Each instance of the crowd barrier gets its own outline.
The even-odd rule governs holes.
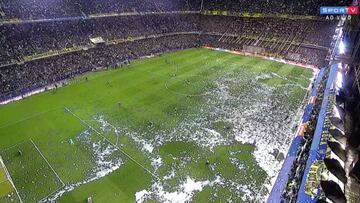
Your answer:
[[[268,202],[281,202],[282,193],[286,187],[291,169],[296,158],[297,152],[300,146],[301,141],[303,138],[303,127],[305,123],[309,121],[317,96],[318,92],[317,93],[317,88],[324,76],[324,72],[325,68],[321,68],[315,81],[312,88],[310,97],[307,105],[306,105],[299,129],[296,134],[289,148],[287,156],[284,161],[281,169],[279,173],[268,198]]]
[[[305,68],[309,68],[314,70],[316,71],[318,70],[315,66],[301,63],[289,60],[282,59],[264,55],[265,54],[260,53],[256,53],[240,51],[230,50],[220,48],[216,48],[205,45],[206,46],[202,46],[203,48],[226,52],[234,54],[242,55],[247,56],[251,56],[275,61],[292,65],[300,66]]]
[[[324,159],[327,153],[327,148],[328,130],[329,126],[326,120],[328,113],[330,101],[330,97],[334,92],[334,82],[336,77],[339,64],[331,64],[329,75],[324,93],[323,102],[322,102],[317,123],[312,142],[309,154],[309,157],[307,161],[305,170],[300,187],[297,200],[298,203],[304,203],[302,202],[312,203],[316,203],[321,192],[320,184],[320,180],[312,180],[310,176],[312,168],[316,168],[313,166],[319,165]]]

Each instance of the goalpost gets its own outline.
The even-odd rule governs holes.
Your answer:
[[[1,188],[5,188],[7,184],[10,184],[11,187],[9,191],[4,191],[0,191],[0,195],[3,192],[5,193],[4,196],[0,196],[0,198],[5,196],[9,194],[13,191],[15,192],[18,199],[20,203],[24,203],[23,202],[20,196],[18,191],[15,186],[9,173],[5,165],[1,156],[0,157],[0,185],[3,184],[4,184],[4,187]]]

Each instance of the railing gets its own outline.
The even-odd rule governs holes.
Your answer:
[[[306,202],[313,203],[317,202],[319,196],[321,192],[320,181],[318,183],[309,181],[311,177],[310,172],[312,167],[316,165],[324,159],[326,155],[327,151],[327,135],[329,127],[326,122],[326,118],[328,114],[329,105],[330,101],[329,102],[330,95],[334,93],[333,89],[333,85],[337,74],[339,64],[335,64],[330,67],[330,71],[324,93],[323,101],[320,109],[319,116],[316,127],[311,146],[308,159],[306,165],[300,188],[297,199],[298,203]]]
[[[300,147],[300,144],[303,139],[302,134],[301,128],[305,125],[305,123],[309,121],[314,105],[314,101],[316,100],[318,94],[317,89],[320,83],[324,76],[325,68],[321,68],[315,81],[313,85],[310,98],[308,103],[305,108],[300,127],[295,136],[290,146],[287,156],[284,161],[275,183],[270,194],[268,198],[268,203],[275,203],[280,202],[282,194],[285,188],[288,181],[289,175],[292,168],[294,162],[297,157],[297,153]]]

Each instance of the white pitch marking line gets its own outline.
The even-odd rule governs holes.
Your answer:
[[[153,173],[152,172],[137,161],[124,151],[121,148],[114,144],[107,138],[101,133],[96,129],[89,124],[87,123],[82,119],[74,113],[69,109],[66,107],[64,107],[66,110],[79,120],[84,124],[87,126],[95,132],[100,136],[106,140],[112,145],[116,148],[131,160],[135,163],[142,168],[151,175],[159,180],[161,179],[155,174]]]
[[[2,160],[0,158],[0,162],[3,167],[4,170],[6,175],[7,175],[7,177],[14,189],[20,201],[20,203],[23,203],[23,200],[22,200],[16,187],[15,188],[15,184],[14,184],[10,174],[7,168]]]
[[[2,151],[1,152],[1,153],[16,147],[19,146],[24,143],[28,142],[29,140],[23,140],[25,141],[21,141],[21,142],[9,147]],[[41,202],[45,199],[52,195],[53,194],[57,191],[65,186],[66,185],[62,182],[62,186],[61,186],[53,192],[52,192],[48,195],[40,200],[38,201]],[[35,148],[36,146],[30,138],[30,141],[34,146]],[[38,148],[37,150],[40,154],[41,156],[41,153]],[[62,180],[58,177],[58,175],[57,177],[61,182]],[[4,183],[3,182],[8,181],[6,180],[2,182],[1,181],[0,183]],[[42,158],[46,161],[47,161],[43,156]],[[47,163],[50,167],[51,169],[51,165],[48,163]],[[12,181],[12,180],[10,181],[13,186]],[[21,199],[19,195],[18,194],[19,198],[20,199]],[[54,174],[57,175],[56,173]]]
[[[54,169],[50,164],[43,154],[42,153],[37,146],[33,141],[31,138],[30,141],[34,146],[39,153],[48,165],[59,180],[62,184],[64,187],[65,185],[65,184],[59,176]]]

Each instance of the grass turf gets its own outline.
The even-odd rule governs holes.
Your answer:
[[[5,166],[2,164],[0,164],[0,202],[10,202],[18,200],[13,187],[10,181],[7,176]]]
[[[285,113],[298,109],[306,91],[303,87],[307,87],[312,74],[311,70],[272,61],[204,49],[189,49],[163,55],[159,57],[137,60],[130,65],[120,69],[88,73],[72,80],[70,85],[0,107],[0,147],[1,155],[6,157],[5,164],[10,164],[9,171],[15,180],[15,185],[22,188],[19,194],[29,202],[43,198],[49,193],[41,188],[51,190],[59,202],[84,202],[87,197],[92,196],[95,202],[135,202],[135,193],[143,190],[150,191],[155,182],[160,178],[163,189],[169,193],[181,190],[180,186],[188,176],[197,181],[213,180],[220,176],[225,184],[205,185],[202,191],[193,191],[191,199],[200,202],[234,200],[238,202],[250,200],[257,193],[267,177],[267,173],[259,165],[254,157],[255,143],[241,143],[233,137],[239,125],[226,119],[227,115],[212,114],[213,110],[225,106],[230,109],[241,107],[251,108],[251,104],[261,99],[263,95],[253,92],[255,88],[267,87],[272,90],[267,100],[278,101],[286,109]],[[46,169],[47,175],[54,174],[44,165],[39,169],[29,163],[33,149],[22,146],[23,158],[10,153],[5,149],[32,139],[66,186],[56,192],[58,184],[55,180],[48,183],[40,177]],[[217,94],[219,85],[225,85],[228,89],[227,93],[237,98],[236,102],[220,98]],[[36,180],[24,182],[16,181],[24,172]],[[164,201],[163,197],[156,196],[154,191],[146,200]],[[221,142],[210,142],[213,136],[220,138]],[[202,138],[203,134],[199,134],[198,128],[202,129],[208,137]],[[109,169],[114,169],[104,177],[100,174]],[[237,186],[246,186],[247,190],[239,190]],[[42,186],[34,187],[36,181]],[[162,160],[157,166],[155,160]],[[205,165],[206,159],[211,165]],[[39,158],[39,164],[44,164]],[[250,198],[245,194],[250,192]],[[255,81],[256,76],[261,76]]]
[[[0,166],[0,198],[2,198],[8,194],[12,191],[13,191],[13,188],[11,184],[8,180],[5,173],[4,169]]]

